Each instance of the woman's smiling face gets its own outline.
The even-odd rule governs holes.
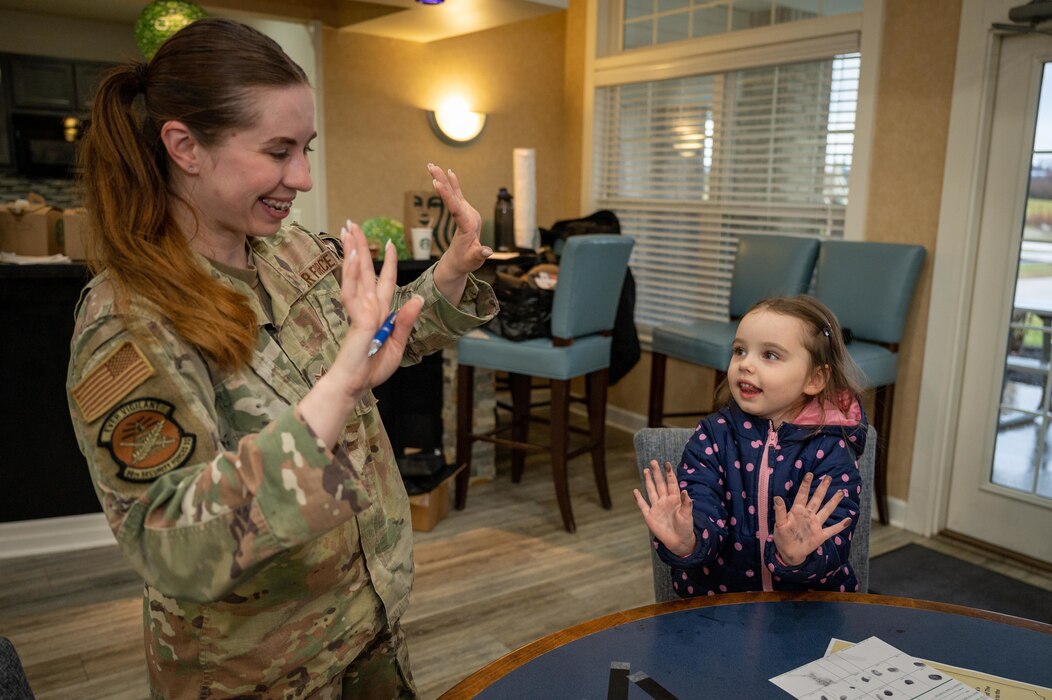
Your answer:
[[[288,215],[297,194],[312,188],[309,159],[310,145],[316,135],[314,124],[315,112],[311,89],[305,85],[274,88],[253,88],[248,99],[258,112],[258,119],[250,126],[231,130],[220,142],[210,147],[202,147],[200,170],[186,193],[198,217],[199,235],[218,241],[230,237],[253,237],[274,235]]]

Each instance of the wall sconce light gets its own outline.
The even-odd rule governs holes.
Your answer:
[[[448,98],[436,109],[427,111],[427,115],[430,126],[438,138],[448,145],[459,146],[467,145],[477,139],[485,126],[486,117],[484,113],[471,111],[466,101],[460,98]]]

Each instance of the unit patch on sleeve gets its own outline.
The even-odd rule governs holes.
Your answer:
[[[173,418],[174,406],[166,401],[154,398],[141,398],[126,403],[113,410],[102,423],[97,445],[106,447],[120,468],[118,476],[126,481],[141,482],[150,481],[186,463],[193,452],[196,436],[185,432]]]
[[[140,350],[130,341],[125,341],[105,357],[100,364],[71,389],[71,393],[85,421],[89,423],[101,416],[121,399],[155,373],[155,370]]]

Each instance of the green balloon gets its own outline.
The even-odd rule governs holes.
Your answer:
[[[378,259],[384,260],[386,242],[389,240],[394,244],[398,260],[409,260],[411,256],[404,234],[403,224],[396,220],[384,216],[371,218],[363,222],[361,226],[367,242],[375,245],[378,249]]]
[[[146,60],[151,60],[161,44],[181,29],[199,19],[206,17],[207,13],[200,6],[185,0],[154,0],[143,9],[135,24],[134,30],[137,46]]]

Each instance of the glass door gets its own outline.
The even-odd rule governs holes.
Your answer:
[[[1052,160],[1052,37],[1043,35],[1007,36],[1001,45],[974,286],[947,523],[947,529],[1044,561],[1052,562],[1052,416]]]

